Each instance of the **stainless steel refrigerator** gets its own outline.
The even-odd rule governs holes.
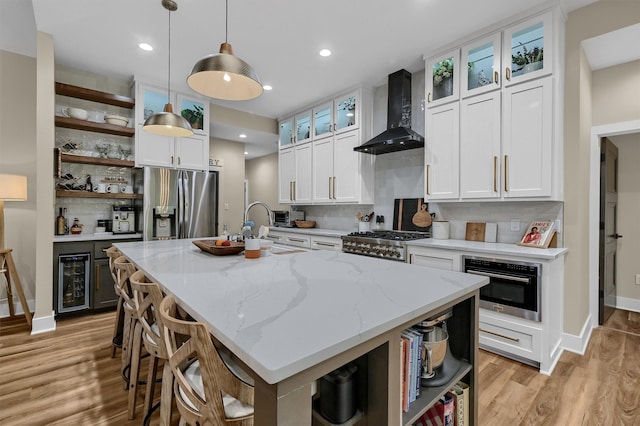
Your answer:
[[[203,172],[145,167],[144,172],[143,235],[145,240],[187,238],[211,237],[218,235],[218,171]]]

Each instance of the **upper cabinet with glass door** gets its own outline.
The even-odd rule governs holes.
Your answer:
[[[295,115],[295,134],[294,143],[298,144],[303,143],[310,141],[312,137],[311,130],[311,124],[312,114],[310,109],[304,112]]]
[[[194,134],[208,136],[209,132],[209,105],[208,101],[192,98],[178,93],[177,98],[177,105],[180,111],[173,111],[178,114],[179,114],[187,120],[190,124],[194,133]]]
[[[455,49],[454,51],[432,58],[426,61],[425,72],[426,70],[425,83],[427,95],[427,107],[431,108],[439,105],[458,100],[459,96],[460,51]]]
[[[360,122],[360,91],[354,91],[338,97],[332,100],[313,108],[314,128],[313,137],[317,139],[333,134],[337,134],[359,128]]]
[[[294,137],[293,132],[294,117],[290,117],[290,118],[279,121],[279,146],[282,150],[282,148],[286,148],[292,145],[294,140],[293,137]]]
[[[553,16],[551,11],[508,28],[504,32],[504,44],[502,64],[504,68],[504,85],[507,86],[552,73],[553,45]]]
[[[495,90],[501,88],[501,68],[500,64],[501,58],[501,33],[497,33],[493,35],[476,41],[462,48],[461,57],[461,64],[467,64],[466,71],[461,73],[461,97],[463,98]]]

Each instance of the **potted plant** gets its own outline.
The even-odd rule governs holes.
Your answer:
[[[453,66],[454,68],[453,58],[447,58],[434,65],[433,71],[434,100],[444,97],[453,95]]]
[[[512,72],[518,72],[522,71],[524,73],[530,72],[542,68],[543,64],[543,47],[535,47],[531,50],[528,50],[524,44],[520,43],[523,52],[519,51],[514,55],[512,55],[512,63],[519,67]]]
[[[199,105],[193,105],[193,109],[189,108],[183,109],[180,114],[189,122],[192,128],[203,130],[203,107]]]

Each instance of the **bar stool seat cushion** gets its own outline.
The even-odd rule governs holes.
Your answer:
[[[254,406],[244,403],[222,391],[222,396],[225,415],[228,419],[234,419],[252,415],[254,412]],[[199,362],[196,360],[188,366],[184,372],[184,376],[190,383],[195,392],[204,400],[204,389],[201,375]],[[181,388],[179,388],[180,395],[185,403],[194,410],[198,411]]]

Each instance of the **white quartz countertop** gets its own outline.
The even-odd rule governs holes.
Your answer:
[[[90,233],[85,233],[69,235],[54,236],[53,243],[62,242],[74,242],[83,241],[106,240],[118,240],[125,239],[142,238],[142,234],[138,233],[132,234],[114,234],[111,232],[107,232],[103,233],[96,234]]]
[[[270,227],[270,231],[285,232],[297,234],[314,235],[320,236],[335,237],[339,237],[347,235],[351,232],[349,231],[339,230],[335,230],[319,228],[299,228],[279,227]]]
[[[450,239],[444,240],[431,238],[427,239],[416,240],[407,242],[408,246],[432,248],[461,251],[467,251],[484,254],[522,257],[552,260],[567,253],[568,248],[548,248],[546,249],[520,246],[515,244],[482,242]]]
[[[189,239],[163,241],[124,242],[114,244],[151,279],[157,282],[176,298],[189,313],[206,324],[216,337],[268,383],[276,383],[437,308],[486,284],[488,278],[332,251],[301,251],[276,245],[274,249],[283,253],[254,259],[245,259],[243,255],[215,256],[199,250]]]

